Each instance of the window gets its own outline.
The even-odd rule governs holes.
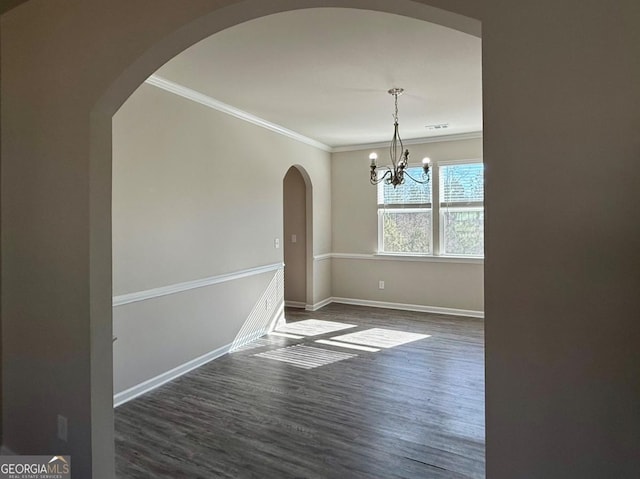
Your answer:
[[[434,164],[430,173],[430,182],[426,184],[419,184],[407,179],[406,183],[394,189],[392,185],[378,184],[378,253],[391,254],[453,256],[469,256],[482,257],[484,253],[484,164],[476,161],[461,162]],[[422,178],[422,167],[409,167],[408,173],[417,178]],[[439,199],[436,204],[432,205],[432,187]]]
[[[484,194],[483,163],[472,163],[470,164],[460,164],[444,165],[439,167],[440,193],[440,213],[441,253],[445,255],[459,255],[482,256],[484,252]]]
[[[430,254],[432,250],[432,203],[431,182],[424,184],[419,184],[407,179],[405,184],[395,188],[391,185],[379,183],[378,191],[379,250],[386,253],[423,254]],[[422,167],[411,167],[406,170],[410,175],[416,178],[422,178]]]

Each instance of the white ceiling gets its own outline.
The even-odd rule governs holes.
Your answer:
[[[404,140],[482,131],[481,68],[481,42],[479,38],[424,21],[373,11],[337,8],[316,8],[276,14],[250,21],[215,34],[180,54],[158,70],[157,75],[242,110],[333,147],[389,141],[393,130],[393,97],[386,92],[391,87],[402,87],[406,91],[399,99],[399,116],[400,132]],[[449,129],[433,132],[426,129],[427,124],[449,123]]]

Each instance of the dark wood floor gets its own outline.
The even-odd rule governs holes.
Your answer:
[[[117,476],[121,478],[319,478],[353,479],[484,478],[484,357],[483,320],[332,304],[314,313],[287,309],[288,322],[310,318],[351,323],[359,327],[304,339],[272,338],[258,347],[231,353],[116,409],[115,414]],[[431,335],[430,337],[377,352],[366,352],[318,344],[313,341],[370,328],[383,328]],[[312,369],[305,369],[254,354],[300,343],[322,349],[350,353],[358,356]]]

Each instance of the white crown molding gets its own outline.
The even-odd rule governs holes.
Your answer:
[[[261,266],[230,273],[170,285],[152,289],[120,295],[113,297],[113,307],[115,307],[177,293],[239,279],[264,273],[278,270],[284,267],[284,263],[275,263],[269,265]]]
[[[152,75],[144,82],[169,92],[229,115],[303,143],[331,153],[383,148],[388,147],[389,142],[382,142],[332,147],[296,132],[225,103],[209,96],[157,75]],[[404,140],[403,144],[412,145],[439,142],[443,142],[482,138],[482,131],[427,137],[415,139]]]
[[[144,82],[180,96],[221,112],[282,135],[325,151],[331,152],[332,148],[318,141],[286,128],[234,107],[194,90],[156,75],[152,75]]]
[[[473,139],[478,139],[483,137],[483,131],[476,131],[473,132],[445,135],[403,140],[403,145],[413,145],[430,143],[445,142]],[[353,151],[375,149],[388,148],[390,142],[382,142],[334,147],[331,150],[332,153],[346,152]]]

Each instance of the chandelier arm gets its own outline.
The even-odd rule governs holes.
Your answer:
[[[384,180],[390,175],[392,174],[391,170],[388,168],[386,168],[384,174],[380,177],[377,176],[377,170],[372,171],[372,174],[370,178],[370,181],[372,185],[376,185],[380,183]],[[376,178],[374,181],[374,173]]]
[[[392,164],[395,170],[399,162],[398,155],[398,138],[399,140],[398,126],[397,117],[394,123],[394,134],[390,146],[389,151]]]
[[[430,180],[431,179],[427,176],[425,180],[421,181],[422,180],[418,180],[409,174],[407,170],[406,169],[403,173],[409,177],[412,180],[417,183],[421,184],[425,184],[429,182]]]

